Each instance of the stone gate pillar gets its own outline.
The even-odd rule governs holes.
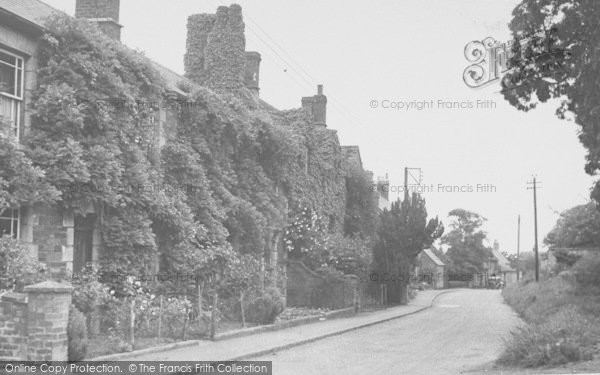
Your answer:
[[[24,292],[28,294],[28,306],[27,310],[28,324],[27,330],[28,340],[27,360],[36,361],[66,361],[68,357],[68,348],[67,327],[71,302],[72,286],[48,281],[24,287]]]

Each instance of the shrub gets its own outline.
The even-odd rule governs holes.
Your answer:
[[[260,296],[251,301],[247,307],[246,316],[246,321],[263,324],[270,324],[274,323],[277,317],[283,312],[285,303],[283,298],[277,289],[269,288]]]
[[[176,339],[182,337],[183,329],[186,316],[192,309],[192,304],[190,300],[182,297],[169,297],[163,299],[161,334],[164,337],[170,337]],[[160,297],[139,295],[136,297],[135,322],[136,336],[151,337],[156,337],[158,333],[158,323],[161,316],[160,305]]]
[[[577,261],[574,265],[571,271],[574,273],[577,284],[584,289],[598,289],[600,286],[600,254],[588,254]]]
[[[0,290],[13,290],[18,292],[22,291],[23,287],[46,280],[44,273],[43,265],[36,259],[29,254],[27,250],[23,247],[19,241],[14,239],[9,236],[0,237]]]
[[[78,361],[82,360],[86,357],[88,344],[86,320],[85,316],[73,305],[71,305],[69,311],[69,317],[67,329],[68,343],[68,361]]]
[[[101,307],[107,303],[112,297],[110,293],[109,287],[99,281],[99,274],[93,268],[88,266],[79,273],[73,275],[72,284],[74,288],[73,295],[73,303],[78,310],[89,316],[96,308]]]

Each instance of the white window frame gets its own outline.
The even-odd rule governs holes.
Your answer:
[[[25,61],[23,57],[10,52],[4,49],[0,48],[1,53],[14,57],[16,60],[14,65],[12,65],[0,60],[0,64],[14,68],[15,78],[14,88],[15,94],[11,94],[6,92],[0,91],[1,100],[9,100],[11,103],[10,121],[13,122],[12,127],[18,141],[20,135],[21,115],[21,106],[24,96],[24,83],[25,79],[24,75],[25,65]],[[20,61],[20,67],[18,66]],[[20,74],[20,80],[18,79]],[[20,81],[20,87],[18,86]]]
[[[21,215],[20,209],[14,209],[8,208],[0,211],[0,221],[10,221],[10,233],[8,233],[11,237],[16,239],[20,239]],[[14,225],[16,221],[16,234],[14,231]]]

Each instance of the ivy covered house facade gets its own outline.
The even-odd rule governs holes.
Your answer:
[[[358,146],[340,146],[336,131],[327,127],[326,114],[327,99],[320,84],[315,95],[303,97],[301,108],[281,112],[259,98],[260,53],[245,50],[244,25],[240,6],[220,7],[215,14],[199,14],[188,17],[187,51],[184,57],[186,75],[180,75],[120,45],[119,0],[77,0],[75,16],[93,22],[107,38],[91,39],[65,20],[65,15],[39,0],[0,0],[0,113],[4,135],[26,146],[36,168],[45,172],[41,178],[48,191],[9,201],[0,211],[0,233],[19,239],[36,257],[54,271],[80,272],[87,264],[98,264],[104,259],[122,273],[132,269],[154,272],[210,269],[226,258],[250,256],[260,260],[261,273],[273,280],[284,280],[286,259],[293,247],[301,253],[304,245],[285,246],[305,240],[289,237],[289,220],[294,212],[314,212],[327,233],[343,233],[348,221],[348,174],[350,169],[371,177],[362,167]],[[71,55],[87,49],[69,50],[69,43],[85,45],[88,49],[111,50],[105,61],[117,61],[124,65],[108,69],[101,60],[92,68],[81,66]],[[95,79],[106,81],[106,88],[96,89]]]

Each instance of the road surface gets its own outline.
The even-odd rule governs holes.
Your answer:
[[[413,375],[454,374],[481,369],[495,360],[502,350],[503,339],[519,322],[518,316],[503,301],[499,290],[462,289],[438,296],[432,308],[419,313],[336,336],[255,359],[273,361],[273,375],[302,374],[342,374],[346,375],[359,374],[409,374]]]

